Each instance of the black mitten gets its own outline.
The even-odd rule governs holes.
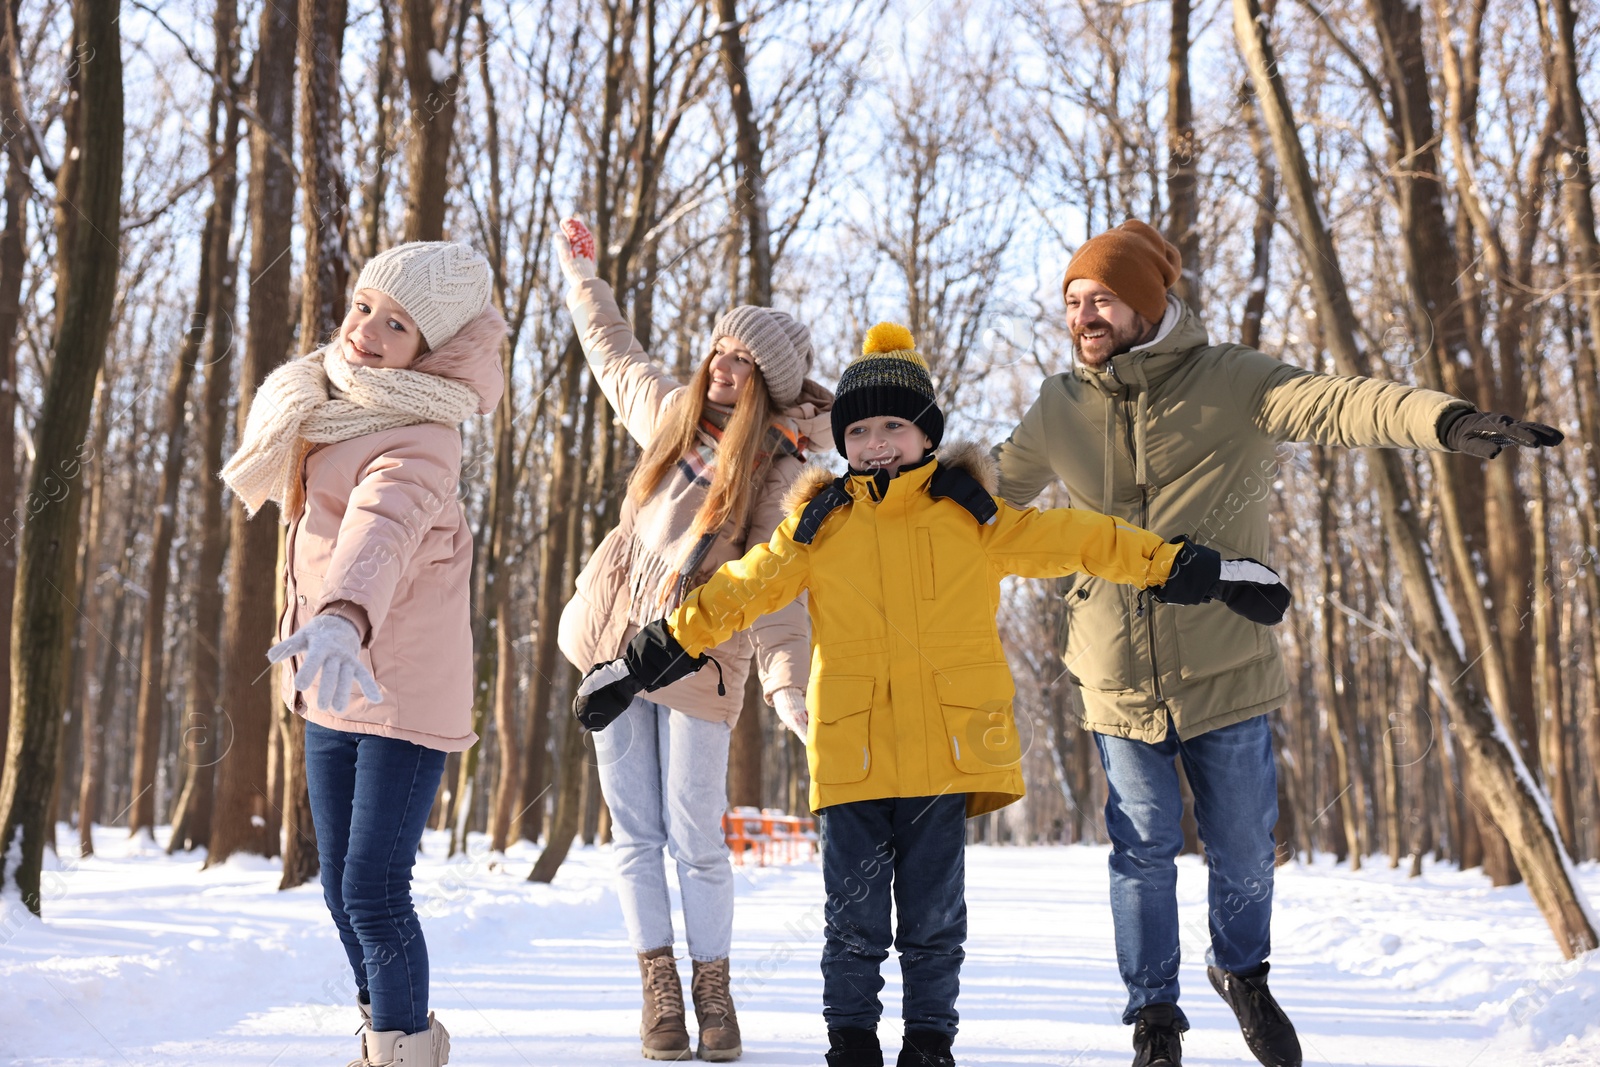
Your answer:
[[[1192,542],[1187,536],[1179,536],[1170,543],[1182,545],[1166,584],[1151,589],[1152,596],[1160,602],[1178,605],[1193,605],[1218,600],[1237,614],[1261,625],[1275,625],[1283,620],[1292,598],[1276,572],[1250,557],[1224,561],[1215,550]]]
[[[1282,621],[1292,600],[1291,594],[1276,572],[1257,561],[1248,557],[1222,562],[1213,598],[1222,602],[1231,610],[1255,623],[1270,626]]]
[[[573,704],[574,713],[584,727],[592,731],[602,730],[622,714],[641,690],[649,691],[661,688],[696,672],[707,660],[706,656],[690,657],[671,633],[663,619],[645,626],[630,642],[621,657],[595,666],[585,675]]]
[[[1159,602],[1177,605],[1197,605],[1211,599],[1220,573],[1221,557],[1214,549],[1193,542],[1186,534],[1169,542],[1180,546],[1171,573],[1164,584],[1151,590],[1151,595]]]

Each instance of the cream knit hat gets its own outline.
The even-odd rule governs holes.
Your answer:
[[[491,271],[485,258],[467,245],[451,242],[412,242],[394,246],[369,260],[359,274],[355,289],[374,289],[396,300],[416,322],[429,348],[435,350],[488,306],[491,294]]]
[[[763,376],[774,403],[779,408],[788,407],[798,399],[804,379],[812,364],[813,353],[810,330],[785,312],[752,305],[741,305],[722,315],[714,325],[712,343],[723,337],[730,337],[741,342],[749,348]]]

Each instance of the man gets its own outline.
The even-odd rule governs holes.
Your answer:
[[[1116,515],[1169,537],[1186,534],[1229,555],[1271,561],[1266,496],[1275,477],[1281,442],[1462,451],[1489,459],[1507,445],[1547,447],[1563,439],[1553,428],[1481,412],[1457,397],[1375,379],[1314,374],[1240,345],[1212,345],[1195,313],[1167,291],[1180,274],[1181,254],[1149,225],[1132,220],[1083,244],[1071,260],[1062,285],[1077,365],[1042,382],[1039,397],[1006,442],[996,448],[1003,498],[1022,506],[1058,478],[1077,505]],[[1142,600],[1130,588],[1090,578],[1071,584],[1065,661],[1082,695],[1083,726],[1092,731],[1108,781],[1111,895],[1119,969],[1130,995],[1122,1021],[1134,1025],[1135,1067],[1167,1067],[1181,1063],[1180,1034],[1189,1028],[1178,1002],[1179,926],[1175,890],[1182,804],[1174,758],[1183,759],[1209,864],[1209,981],[1236,1013],[1251,1051],[1266,1067],[1299,1067],[1301,1056],[1295,1030],[1267,987],[1276,805],[1275,769],[1267,713],[1279,707],[1289,691],[1278,648],[1266,629],[1217,605],[1180,610]]]

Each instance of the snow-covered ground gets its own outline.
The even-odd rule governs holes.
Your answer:
[[[97,856],[63,861],[48,876],[45,922],[19,915],[13,902],[0,915],[0,1065],[341,1065],[354,1055],[357,1018],[344,959],[315,886],[279,894],[275,863],[242,860],[203,873],[195,856],[171,858],[110,828],[96,834]],[[1308,1064],[1479,1067],[1600,1065],[1600,958],[1563,962],[1524,888],[1492,889],[1478,873],[1431,867],[1416,881],[1379,866],[1355,874],[1325,861],[1279,871],[1272,985],[1298,1025]],[[608,850],[576,849],[552,887],[527,883],[532,851],[442,859],[445,841],[429,835],[416,887],[433,961],[433,1006],[454,1035],[453,1063],[465,1065],[637,1065],[637,972],[610,883]],[[1120,1067],[1130,1061],[1129,1031],[1117,1022],[1121,1004],[1106,901],[1105,848],[979,848],[968,851],[970,928],[957,1053],[962,1064]],[[747,1064],[819,1065],[825,1042],[820,1010],[821,871],[811,864],[740,872],[733,961]],[[1203,979],[1204,870],[1187,860],[1182,867],[1188,1065],[1252,1064],[1232,1019]],[[898,975],[891,959],[884,1038],[892,1053],[898,1029]],[[1590,863],[1579,874],[1591,899],[1600,900],[1600,868]]]

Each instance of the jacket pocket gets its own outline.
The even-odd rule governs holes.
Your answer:
[[[920,597],[925,600],[936,600],[935,574],[932,530],[926,527],[919,527],[914,531],[917,568],[917,579]]]
[[[1268,657],[1274,653],[1273,639],[1268,628],[1248,620],[1219,603],[1191,606],[1173,606],[1169,610],[1173,618],[1179,681],[1183,682],[1216,676]],[[1226,559],[1239,558],[1247,553],[1212,539],[1209,544]]]
[[[1021,749],[1013,713],[1014,686],[1008,668],[1003,664],[981,664],[964,667],[935,669],[935,686],[942,713],[948,745],[957,768],[964,773],[980,774],[1015,766],[1021,759]]]
[[[870,770],[870,740],[869,735],[875,680],[872,676],[836,676],[820,678],[808,693],[809,713],[814,723],[812,741],[808,749],[811,775],[820,784],[842,784],[858,782],[866,778]]]
[[[1192,606],[1175,606],[1169,609],[1173,613],[1179,678],[1183,682],[1211,677],[1231,671],[1271,656],[1274,650],[1268,628],[1250,621],[1219,603]]]
[[[1133,662],[1131,626],[1135,619],[1130,587],[1093,577],[1085,577],[1066,595],[1064,663],[1069,673],[1082,688],[1099,692],[1127,692],[1136,686]]]

